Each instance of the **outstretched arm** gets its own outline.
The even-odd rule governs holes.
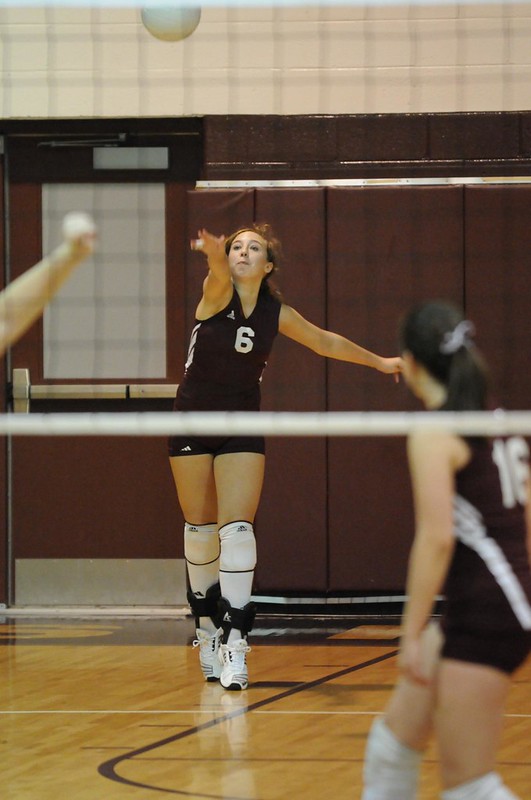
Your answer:
[[[197,232],[199,238],[191,241],[191,249],[205,253],[208,260],[208,272],[203,284],[203,294],[196,311],[196,316],[200,319],[209,317],[224,307],[232,295],[233,289],[228,260],[225,251],[225,236],[213,236],[205,229],[201,229]]]
[[[307,320],[291,307],[284,304],[281,310],[279,322],[279,331],[288,337],[312,350],[319,355],[370,367],[384,373],[398,375],[402,371],[403,365],[402,359],[398,357],[390,358],[384,358],[362,347],[340,335],[320,328]]]
[[[93,252],[95,237],[95,227],[93,221],[85,214],[71,214],[64,218],[63,229],[64,242],[51,253],[11,283],[0,294],[0,355],[35,322],[51,299],[77,266]]]

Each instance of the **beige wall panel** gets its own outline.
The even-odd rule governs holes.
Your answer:
[[[159,42],[143,28],[138,8],[0,8],[0,29],[3,47],[4,78],[0,90],[0,117],[159,116],[206,114],[324,114],[457,112],[470,111],[513,111],[531,108],[531,2],[509,4],[429,5],[280,8],[204,8],[197,30],[183,42]]]

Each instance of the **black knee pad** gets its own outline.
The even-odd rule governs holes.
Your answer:
[[[218,616],[219,624],[223,630],[223,641],[225,644],[232,629],[240,630],[244,639],[252,629],[256,613],[256,605],[251,602],[247,604],[241,609],[231,607],[229,601],[225,598],[221,597],[218,603]]]
[[[191,611],[195,618],[197,627],[199,627],[199,617],[210,617],[215,625],[219,628],[220,624],[218,612],[219,610],[219,602],[221,597],[220,584],[216,583],[209,587],[204,597],[198,596],[189,589],[187,592],[187,599],[189,603]]]

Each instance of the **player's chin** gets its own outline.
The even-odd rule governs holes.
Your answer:
[[[242,278],[248,277],[249,273],[249,268],[245,265],[236,265],[231,268],[231,273],[233,277]]]

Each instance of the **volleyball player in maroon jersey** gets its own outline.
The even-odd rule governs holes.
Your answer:
[[[190,587],[188,597],[196,622],[201,669],[206,680],[219,680],[223,688],[239,690],[247,688],[247,636],[253,624],[254,606],[250,601],[256,557],[256,546],[253,525],[262,489],[265,462],[263,437],[174,437],[169,442],[170,462],[185,523],[184,548]],[[270,287],[269,279],[277,267],[279,247],[268,226],[257,226],[239,230],[226,239],[201,230],[194,248],[202,251],[208,258],[208,272],[203,284],[203,293],[196,310],[196,323],[192,333],[185,374],[177,393],[175,408],[180,411],[258,411],[260,406],[260,382],[275,336],[279,332],[321,355],[371,367],[388,374],[398,374],[403,366],[400,358],[382,358],[339,335],[318,328],[284,303]]]
[[[468,438],[435,428],[413,431],[407,442],[416,518],[416,530],[409,565],[399,661],[401,675],[383,718],[374,721],[367,743],[362,800],[415,800],[421,757],[428,738],[434,730],[439,750],[443,800],[517,800],[494,769],[511,676],[529,655],[531,640],[531,610],[530,533],[528,445],[523,437]],[[472,339],[473,327],[455,308],[443,303],[426,303],[412,310],[403,323],[402,336],[405,381],[428,410],[486,410],[487,384],[484,366]],[[446,602],[440,626],[429,622],[436,598],[444,592]]]

